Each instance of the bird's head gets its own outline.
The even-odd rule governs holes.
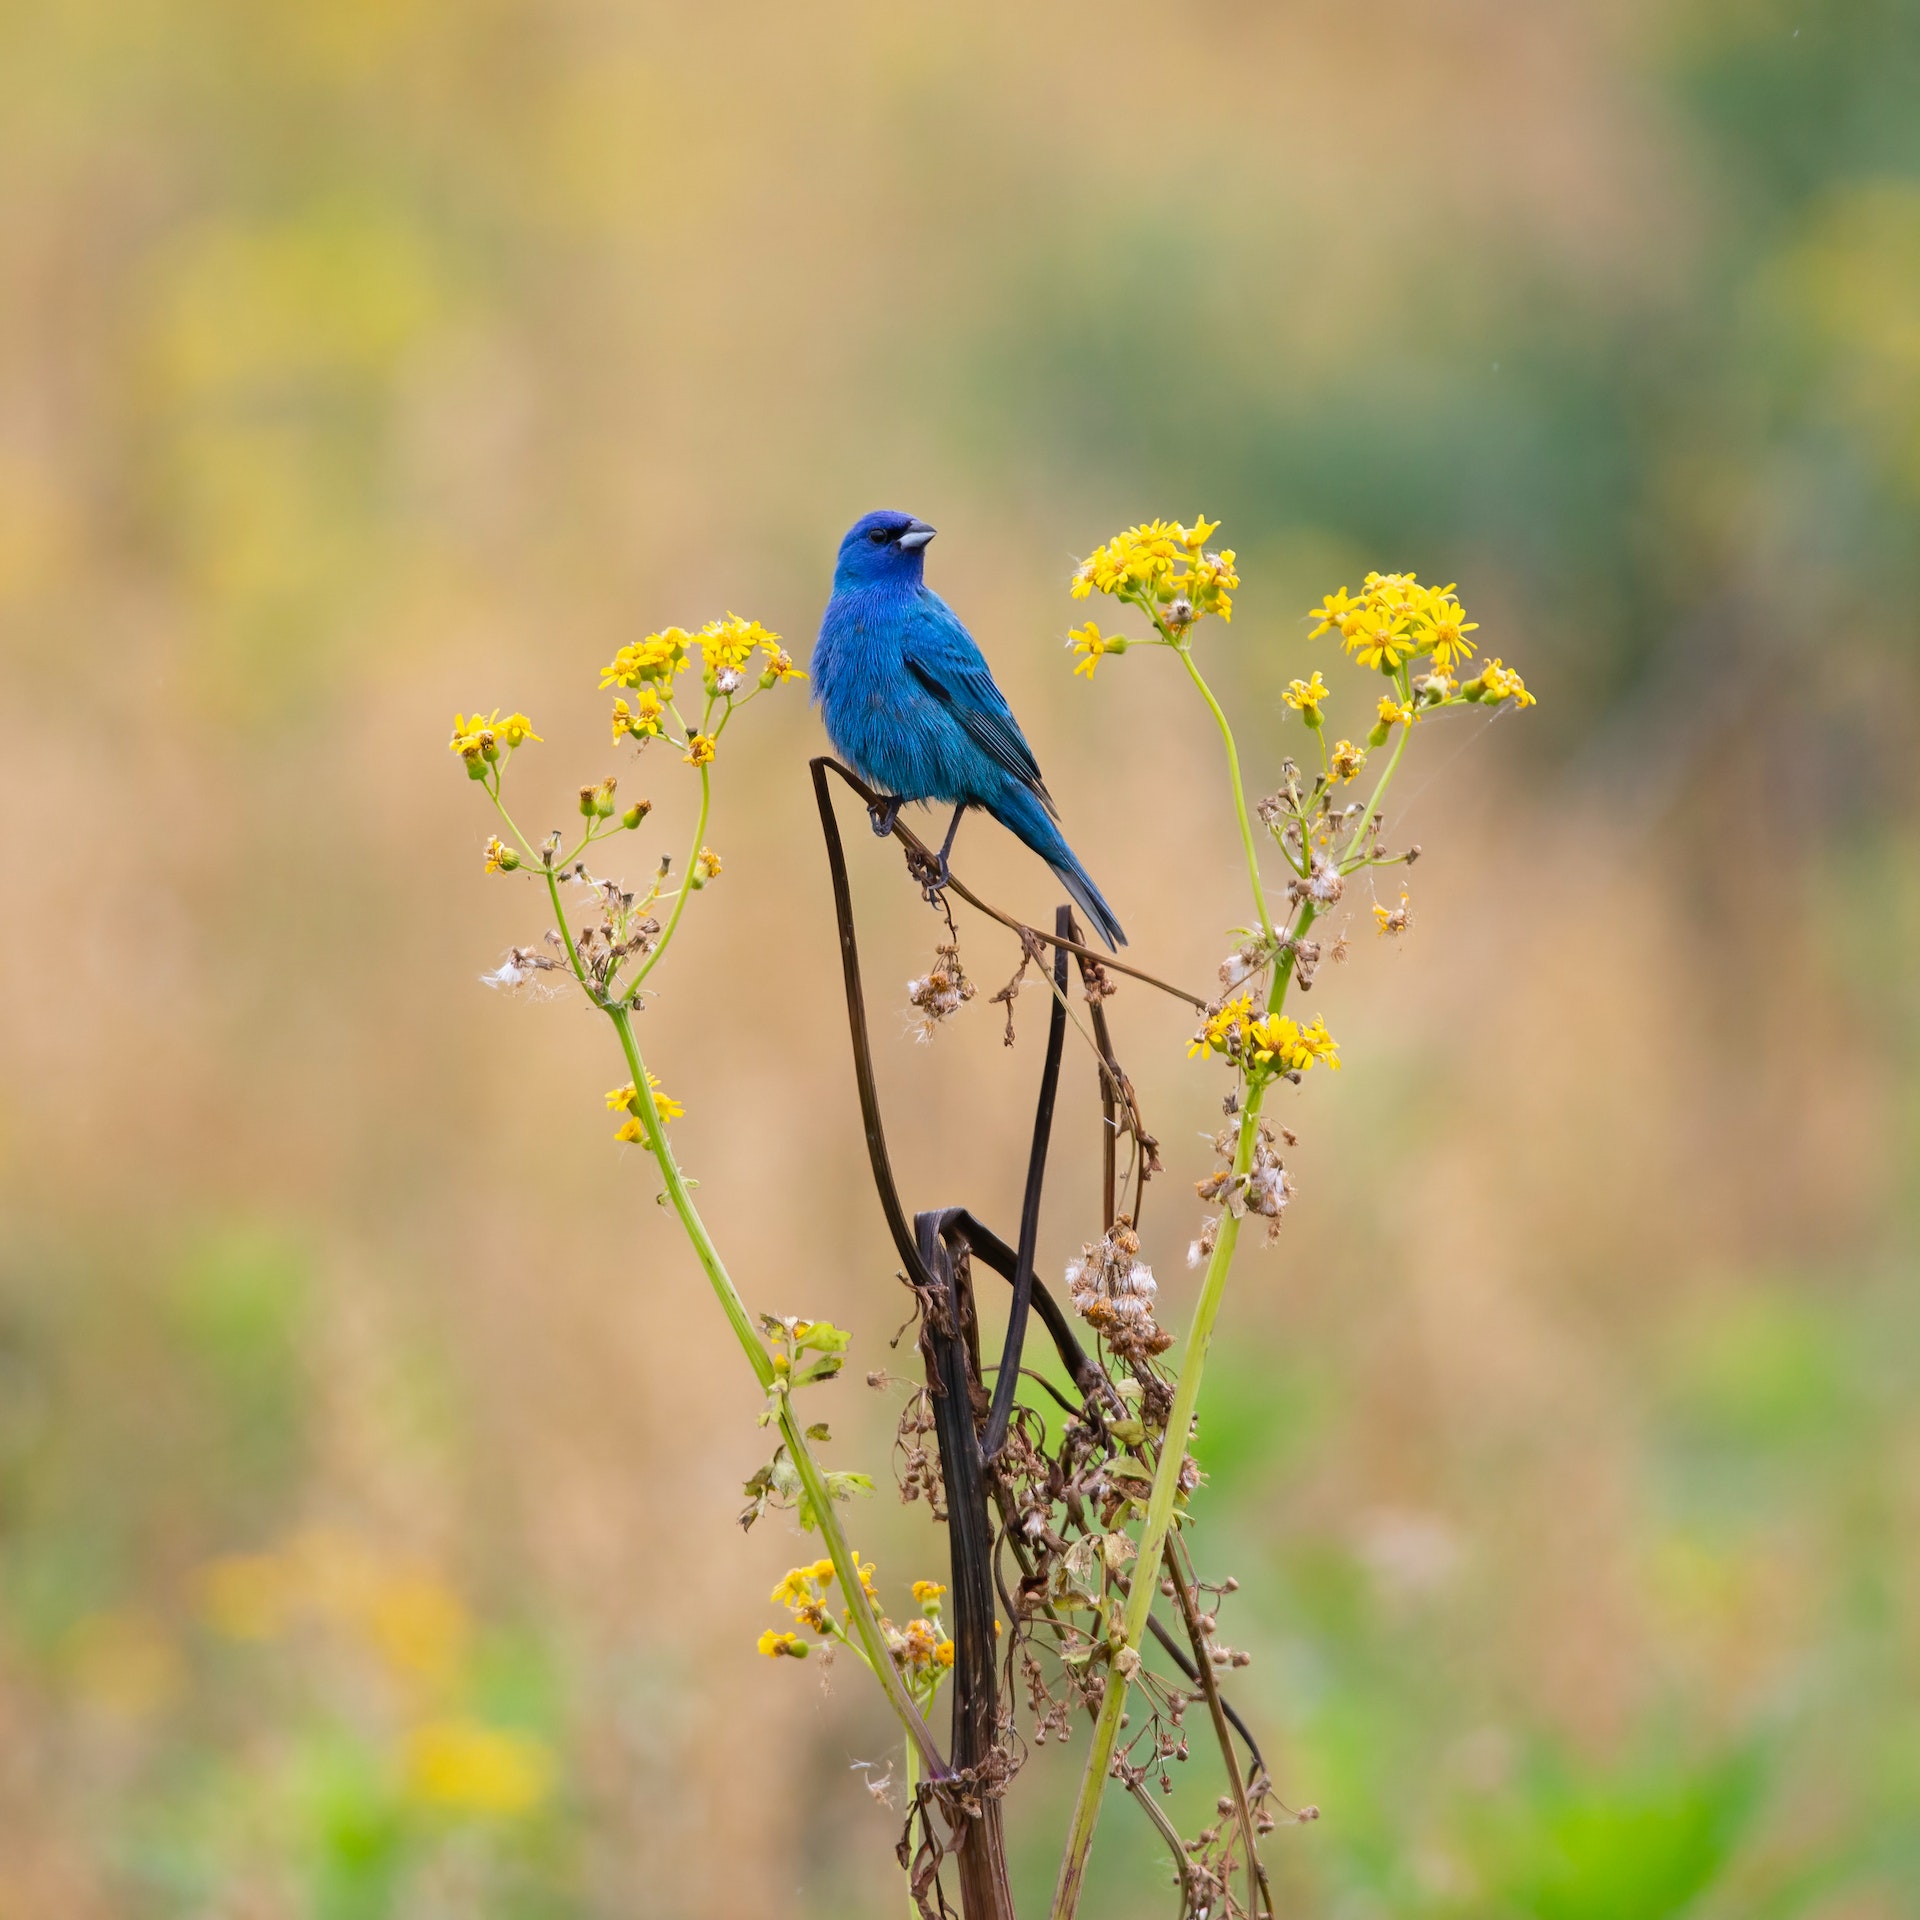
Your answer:
[[[920,582],[923,573],[924,547],[934,536],[936,529],[908,513],[883,510],[867,513],[851,527],[841,542],[835,573],[835,587],[871,585],[884,582]]]

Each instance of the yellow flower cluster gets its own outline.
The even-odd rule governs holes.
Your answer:
[[[1528,691],[1520,674],[1504,667],[1498,657],[1484,663],[1480,676],[1461,689],[1467,699],[1495,702],[1511,697],[1521,709],[1536,704],[1536,697]]]
[[[1361,597],[1354,600],[1342,586],[1307,615],[1317,623],[1310,638],[1337,629],[1346,650],[1364,666],[1391,672],[1415,655],[1430,654],[1434,667],[1444,673],[1472,651],[1464,636],[1477,629],[1479,623],[1468,620],[1451,583],[1444,587],[1423,586],[1412,573],[1367,573]]]
[[[1343,782],[1350,782],[1364,769],[1367,754],[1349,740],[1343,739],[1336,743],[1330,754],[1329,767],[1334,778]]]
[[[1285,1014],[1254,1015],[1252,996],[1243,994],[1216,1007],[1190,1043],[1189,1058],[1215,1053],[1246,1065],[1251,1072],[1306,1071],[1318,1063],[1339,1070],[1338,1044],[1318,1017],[1304,1027]]]
[[[689,736],[687,752],[682,757],[690,765],[701,767],[711,764],[716,754],[716,740],[714,736],[694,732]]]
[[[616,1132],[615,1138],[623,1143],[648,1144],[648,1135],[638,1110],[638,1096],[634,1084],[630,1081],[619,1088],[608,1091],[605,1097],[607,1110],[626,1113],[630,1116]],[[649,1072],[647,1076],[649,1087],[654,1093],[655,1105],[663,1125],[681,1117],[686,1110],[681,1102],[662,1091],[658,1077]]]
[[[698,645],[702,657],[703,677],[710,693],[731,694],[744,684],[747,659],[757,647],[763,654],[762,687],[792,677],[805,678],[781,645],[779,635],[752,621],[730,613],[709,623],[696,636],[679,627],[669,627],[622,648],[602,671],[601,688],[620,686],[631,689],[668,680],[690,663],[689,648]],[[730,684],[721,684],[722,676],[733,676]]]
[[[613,744],[618,745],[623,738],[629,737],[642,741],[660,737],[664,730],[664,704],[652,688],[643,688],[638,691],[634,705],[630,709],[625,698],[617,698],[612,709],[611,722]]]
[[[646,683],[668,680],[687,663],[687,650],[693,638],[680,627],[669,627],[619,649],[611,663],[602,669],[601,687],[622,686],[633,690]]]
[[[923,1681],[951,1667],[955,1649],[939,1623],[939,1600],[946,1590],[939,1582],[921,1580],[913,1583],[914,1600],[924,1609],[924,1615],[901,1629],[883,1618],[878,1624],[897,1665]],[[832,1561],[824,1558],[812,1564],[790,1568],[769,1595],[773,1603],[788,1608],[797,1626],[803,1626],[820,1635],[847,1638],[827,1610],[827,1595],[836,1575]],[[807,1656],[808,1647],[794,1631],[769,1629],[758,1638],[759,1651],[770,1658]],[[861,1562],[856,1548],[852,1557],[868,1601],[878,1601],[872,1578],[874,1564]]]
[[[1144,605],[1151,601],[1166,609],[1168,624],[1180,629],[1209,612],[1230,622],[1232,610],[1230,591],[1240,585],[1234,550],[1206,551],[1206,544],[1220,524],[1198,517],[1192,527],[1157,520],[1125,529],[1096,550],[1076,571],[1070,591],[1078,599],[1096,591]]]
[[[955,1654],[954,1642],[944,1634],[936,1619],[923,1618],[910,1622],[906,1628],[894,1630],[886,1636],[897,1663],[911,1675],[922,1676],[930,1672],[951,1669]]]
[[[515,712],[502,721],[496,708],[491,714],[466,716],[456,712],[449,744],[451,750],[463,757],[472,778],[484,778],[488,767],[497,762],[502,751],[510,752],[528,740],[541,741],[526,715]]]

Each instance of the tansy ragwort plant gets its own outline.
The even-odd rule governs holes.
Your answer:
[[[553,924],[541,940],[514,949],[485,983],[506,990],[570,984],[610,1022],[629,1078],[606,1096],[608,1108],[623,1115],[616,1137],[645,1149],[656,1164],[671,1206],[767,1398],[761,1422],[777,1426],[781,1439],[773,1458],[749,1484],[748,1522],[769,1503],[792,1507],[803,1528],[819,1530],[829,1551],[823,1561],[788,1576],[777,1597],[808,1596],[804,1618],[853,1648],[873,1672],[899,1718],[916,1761],[940,1763],[922,1715],[942,1671],[935,1611],[903,1632],[882,1621],[875,1609],[872,1570],[848,1543],[834,1504],[872,1486],[866,1475],[823,1470],[811,1448],[828,1437],[824,1424],[803,1425],[794,1408],[795,1393],[837,1374],[849,1337],[826,1321],[750,1315],[697,1208],[666,1132],[684,1109],[646,1068],[632,1019],[679,929],[689,900],[721,874],[721,860],[706,843],[714,772],[723,738],[738,712],[767,691],[801,676],[775,633],[730,614],[693,634],[671,627],[621,649],[602,673],[601,688],[621,688],[610,715],[614,745],[665,743],[698,778],[698,802],[691,842],[676,876],[671,856],[662,857],[642,892],[595,872],[588,862],[608,840],[641,828],[652,808],[644,798],[621,809],[613,776],[579,788],[573,844],[559,828],[537,842],[521,830],[505,802],[505,775],[520,746],[540,739],[525,714],[456,716],[450,745],[506,830],[489,841],[483,865],[488,874],[531,873],[543,887]],[[774,1656],[805,1652],[792,1633],[763,1637],[762,1651]],[[838,1580],[845,1607],[837,1623],[826,1613],[823,1594],[829,1578]],[[699,698],[684,708],[677,688],[698,658]],[[574,932],[565,889],[591,917]]]
[[[1256,1837],[1273,1828],[1272,1788],[1257,1746],[1221,1690],[1220,1675],[1248,1661],[1220,1638],[1217,1615],[1236,1582],[1199,1579],[1183,1531],[1199,1476],[1190,1439],[1207,1355],[1245,1218],[1262,1218],[1271,1241],[1294,1191],[1280,1153],[1294,1138],[1262,1115],[1272,1087],[1342,1063],[1328,1026],[1287,1011],[1289,989],[1309,990],[1325,953],[1311,933],[1357,874],[1414,860],[1383,843],[1383,804],[1413,732],[1447,709],[1532,704],[1521,679],[1493,658],[1467,678],[1469,621],[1452,588],[1426,588],[1410,575],[1369,575],[1357,599],[1341,588],[1310,616],[1371,676],[1377,702],[1362,743],[1326,737],[1332,695],[1319,669],[1282,696],[1310,737],[1305,765],[1286,757],[1276,791],[1249,808],[1232,728],[1195,655],[1203,620],[1230,621],[1238,573],[1204,521],[1139,525],[1105,543],[1074,575],[1074,595],[1106,594],[1146,622],[1147,635],[1104,634],[1092,620],[1069,635],[1082,675],[1137,645],[1172,651],[1219,728],[1252,906],[1210,1000],[1085,948],[1065,908],[1048,934],[982,902],[893,816],[884,816],[917,882],[944,907],[948,890],[1019,936],[1020,967],[994,1000],[1008,1007],[1035,960],[1054,999],[1017,1251],[962,1208],[907,1215],[890,1173],[866,1025],[848,875],[825,775],[833,769],[874,809],[883,801],[834,761],[815,761],[814,780],[832,872],[862,1113],[879,1196],[915,1300],[927,1385],[910,1391],[895,1453],[902,1498],[924,1498],[948,1532],[955,1626],[944,1625],[941,1584],[915,1582],[917,1617],[901,1628],[880,1615],[871,1569],[848,1544],[834,1502],[872,1484],[861,1474],[823,1471],[810,1449],[827,1429],[800,1424],[794,1394],[839,1372],[849,1336],[826,1322],[748,1315],[692,1202],[665,1128],[680,1110],[645,1070],[631,1018],[692,894],[720,871],[704,840],[716,749],[736,709],[795,673],[776,636],[730,616],[692,637],[673,628],[623,650],[606,670],[616,740],[669,741],[700,780],[699,813],[679,885],[666,859],[643,894],[589,871],[588,850],[646,819],[645,801],[618,814],[612,779],[581,789],[577,844],[526,839],[500,794],[505,763],[533,733],[524,716],[456,721],[453,744],[512,836],[489,843],[487,870],[537,874],[556,924],[541,944],[513,950],[491,984],[570,981],[614,1026],[630,1077],[607,1101],[625,1115],[619,1136],[644,1148],[763,1389],[779,1449],[747,1484],[746,1523],[774,1503],[823,1533],[828,1555],[790,1571],[772,1594],[790,1621],[761,1635],[760,1650],[778,1661],[826,1644],[853,1653],[879,1681],[906,1733],[907,1829],[899,1848],[917,1913],[942,1914],[941,1858],[955,1856],[966,1920],[1011,1920],[998,1802],[1019,1766],[1020,1732],[999,1691],[1023,1692],[1033,1741],[1064,1740],[1083,1713],[1094,1728],[1053,1902],[1054,1920],[1076,1915],[1104,1786],[1118,1779],[1169,1847],[1184,1917],[1273,1913]],[[1188,1052],[1230,1072],[1215,1168],[1195,1183],[1206,1212],[1189,1253],[1204,1274],[1176,1372],[1137,1231],[1147,1181],[1161,1163],[1107,1029],[1116,972],[1185,999],[1199,1015]],[[1078,959],[1104,1114],[1103,1229],[1065,1273],[1068,1313],[1032,1273],[1033,1250],[1065,1029],[1069,956]],[[1227,1778],[1218,1821],[1184,1842],[1156,1801],[1189,1751],[1182,1715],[1202,1704]],[[950,910],[933,967],[907,993],[922,1039],[972,1000]],[[1010,1280],[1014,1301],[997,1367],[983,1363],[970,1271],[976,1258]],[[1044,1323],[1078,1403],[1020,1363],[1029,1301]],[[944,1679],[955,1685],[952,1756],[939,1753],[925,1719]],[[673,689],[698,650],[704,698],[697,725],[684,719]],[[1372,911],[1383,936],[1412,924],[1405,893]],[[583,891],[594,918],[570,934],[562,888]],[[1067,1414],[1049,1422],[1023,1393],[1030,1379]],[[1382,761],[1365,802],[1350,797],[1374,760]],[[1178,1671],[1148,1665],[1150,1637]],[[1269,893],[1261,848],[1285,879]]]
[[[1494,657],[1463,679],[1476,626],[1449,587],[1424,587],[1411,573],[1368,574],[1358,598],[1339,588],[1311,612],[1313,638],[1336,631],[1345,653],[1374,676],[1378,705],[1362,746],[1345,737],[1328,746],[1325,711],[1332,699],[1321,671],[1292,681],[1283,698],[1312,734],[1318,770],[1285,760],[1280,788],[1249,811],[1233,730],[1196,657],[1195,636],[1208,615],[1229,623],[1238,579],[1234,552],[1207,549],[1218,524],[1198,519],[1192,527],[1157,520],[1121,532],[1091,555],[1073,576],[1072,596],[1106,595],[1144,618],[1152,631],[1141,637],[1104,634],[1093,619],[1068,634],[1078,672],[1091,680],[1101,660],[1143,644],[1171,651],[1215,720],[1222,740],[1233,809],[1246,864],[1254,921],[1221,968],[1223,994],[1207,1008],[1189,1052],[1225,1063],[1235,1080],[1223,1103],[1232,1123],[1215,1144],[1223,1165],[1197,1185],[1222,1210],[1204,1221],[1190,1256],[1205,1267],[1163,1430],[1167,1439],[1191,1434],[1207,1354],[1246,1214],[1265,1216],[1272,1234],[1292,1191],[1262,1107],[1276,1080],[1299,1080],[1317,1064],[1339,1069],[1338,1046],[1318,1017],[1303,1026],[1284,1010],[1290,986],[1308,989],[1324,955],[1309,933],[1359,871],[1414,860],[1419,849],[1390,853],[1382,843],[1383,805],[1415,728],[1447,709],[1534,703],[1520,676]],[[1055,1920],[1075,1912],[1097,1816],[1154,1598],[1153,1584],[1137,1579],[1127,1601],[1083,1779],[1055,1898]],[[1137,1542],[1140,1565],[1157,1565],[1192,1475],[1183,1446],[1162,1445]],[[1263,874],[1256,820],[1278,852],[1286,875],[1283,908],[1276,914]],[[1386,758],[1364,803],[1346,798],[1373,756]],[[1399,908],[1374,907],[1381,933],[1404,931],[1408,921],[1404,900]]]

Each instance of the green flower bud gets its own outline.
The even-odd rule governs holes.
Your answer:
[[[627,808],[621,817],[623,829],[634,830],[638,828],[650,813],[651,807],[650,801],[642,800]]]

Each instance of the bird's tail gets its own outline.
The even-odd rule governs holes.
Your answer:
[[[1127,945],[1126,936],[1113,912],[1037,798],[1022,786],[1011,791],[995,811],[1016,835],[1045,861],[1102,940],[1112,949]]]

